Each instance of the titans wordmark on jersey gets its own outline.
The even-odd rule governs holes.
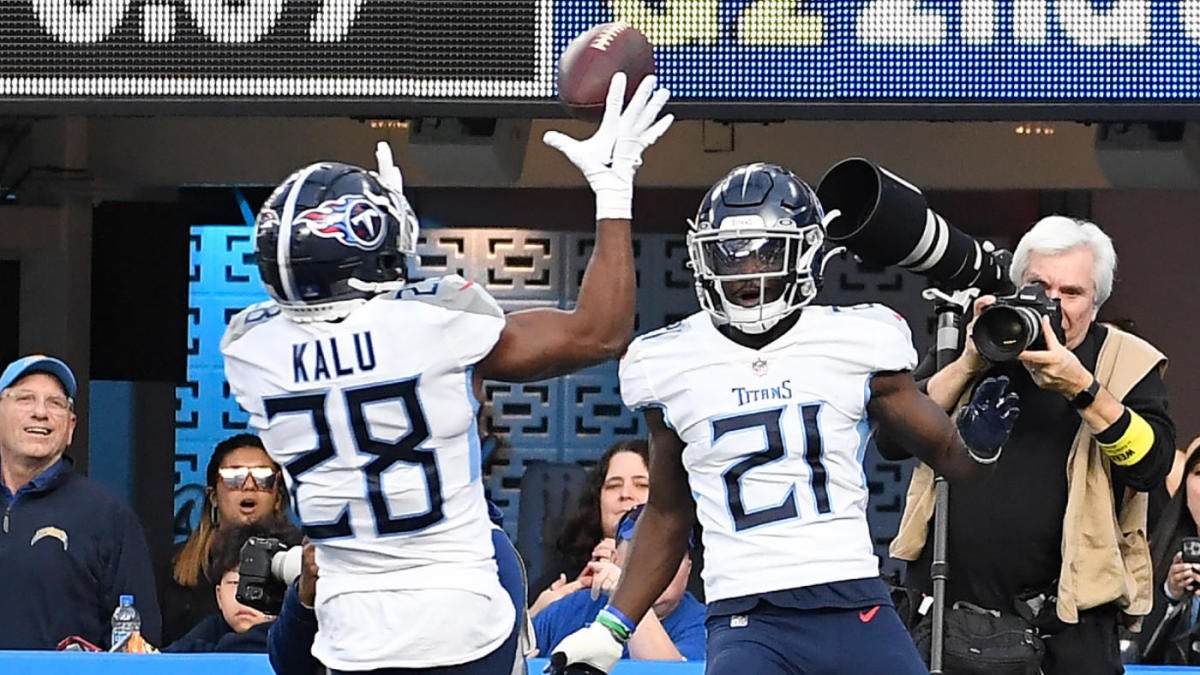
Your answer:
[[[472,367],[492,350],[504,325],[503,311],[485,291],[460,277],[450,276],[417,283],[367,301],[341,321],[301,323],[288,319],[272,301],[247,308],[232,319],[222,342],[226,374],[232,392],[261,435],[270,456],[284,468],[286,482],[307,535],[316,543],[321,582],[317,608],[323,634],[337,634],[337,613],[350,621],[353,608],[330,609],[341,594],[447,588],[466,591],[491,599],[497,620],[509,616],[487,632],[455,637],[449,626],[441,632],[456,640],[453,664],[470,652],[485,654],[505,639],[511,630],[512,606],[498,580],[482,484],[476,401],[472,387]],[[353,653],[386,654],[370,663],[372,667],[430,664],[385,656],[402,650],[405,637],[379,634],[388,645],[323,645],[319,633],[318,645],[339,667],[362,668]],[[393,611],[411,624],[420,613],[405,610],[398,601]],[[358,635],[371,635],[371,626],[346,626]]]
[[[873,552],[865,512],[868,495],[862,462],[870,431],[867,410],[870,378],[877,372],[911,370],[917,361],[906,321],[892,310],[876,304],[850,307],[808,306],[790,331],[759,351],[741,346],[719,333],[706,313],[697,313],[684,321],[637,338],[619,364],[622,399],[629,408],[661,407],[666,421],[686,444],[683,459],[704,531],[706,595],[710,601],[878,575],[878,564]]]

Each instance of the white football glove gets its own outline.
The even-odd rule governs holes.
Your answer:
[[[376,149],[376,156],[378,168],[377,173],[381,183],[386,187],[398,193],[403,194],[403,178],[399,168],[395,165],[390,144],[386,141],[378,141]]]
[[[622,656],[623,645],[608,628],[598,623],[594,622],[567,636],[552,651],[550,664],[545,672],[558,673],[571,666],[586,665],[608,674]]]
[[[397,210],[397,217],[404,221],[405,216],[410,222],[406,224],[411,227],[412,231],[404,233],[415,243],[417,235],[418,220],[414,211],[404,192],[404,180],[401,172],[394,162],[393,153],[389,143],[385,141],[378,141],[376,149],[377,169],[376,174],[382,186],[392,192],[391,197]]]
[[[657,80],[653,74],[645,77],[623,111],[626,75],[618,71],[611,80],[604,113],[598,129],[590,138],[580,141],[557,131],[547,131],[543,138],[544,143],[560,151],[581,170],[596,195],[596,219],[631,219],[634,174],[641,163],[642,152],[664,134],[674,120],[673,114],[658,116],[671,94],[664,88],[655,89]]]
[[[387,141],[378,141],[376,149],[376,156],[378,168],[376,172],[380,182],[384,187],[392,191],[395,199],[399,202],[396,206],[402,214],[413,211],[404,192],[404,183],[401,171],[395,164],[391,147]]]

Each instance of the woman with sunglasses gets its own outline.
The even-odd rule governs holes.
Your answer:
[[[212,588],[210,552],[216,533],[222,526],[235,525],[242,526],[286,520],[286,492],[282,487],[280,469],[268,456],[260,439],[252,434],[239,434],[222,441],[216,446],[207,466],[205,495],[198,524],[184,543],[178,547],[173,558],[172,578],[168,580],[162,595],[164,644],[169,644],[185,634],[199,622],[217,610]]]

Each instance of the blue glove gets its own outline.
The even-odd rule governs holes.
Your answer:
[[[1003,446],[1008,439],[1019,415],[1019,396],[1015,393],[1005,393],[1010,380],[1006,375],[986,379],[978,385],[969,403],[960,410],[955,420],[957,429],[972,459],[983,464],[990,464],[998,459]]]

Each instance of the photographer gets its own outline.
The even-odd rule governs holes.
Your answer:
[[[1200,567],[1196,566],[1200,515],[1200,453],[1194,446],[1184,462],[1180,485],[1166,506],[1151,536],[1151,546],[1154,575],[1154,606],[1144,625],[1138,641],[1141,653],[1140,663],[1160,665],[1200,665],[1200,653],[1191,647],[1196,638],[1197,614],[1200,609],[1200,584]]]
[[[276,520],[271,522],[221,528],[213,542],[209,569],[216,575],[215,597],[219,610],[203,620],[182,637],[163,650],[167,652],[222,652],[267,653],[267,632],[278,608],[268,608],[269,613],[248,606],[237,600],[243,545],[252,537],[276,538],[285,546],[298,546],[301,536],[299,531],[286,520]]]
[[[1023,409],[994,473],[981,482],[953,489],[948,516],[948,563],[947,606],[959,600],[1013,614],[1023,599],[1033,598],[1034,622],[1045,637],[1044,674],[1085,673],[1092,675],[1123,672],[1119,654],[1118,623],[1136,624],[1151,610],[1152,583],[1146,534],[1147,491],[1161,484],[1170,467],[1176,438],[1162,375],[1167,358],[1140,338],[1094,322],[1099,308],[1110,296],[1117,259],[1111,241],[1094,223],[1052,215],[1037,222],[1017,244],[1009,274],[1017,286],[1036,285],[1061,306],[1061,334],[1044,311],[1037,317],[1044,349],[1028,348],[1011,361],[992,363],[983,358],[970,336],[960,357],[926,382],[931,399],[953,410],[981,378],[1004,374],[1020,397]],[[933,473],[923,464],[915,469],[900,530],[890,549],[893,557],[908,561],[909,585],[928,591],[932,544],[926,541],[933,510]],[[997,299],[985,296],[976,302],[968,336],[979,329],[978,315]]]

